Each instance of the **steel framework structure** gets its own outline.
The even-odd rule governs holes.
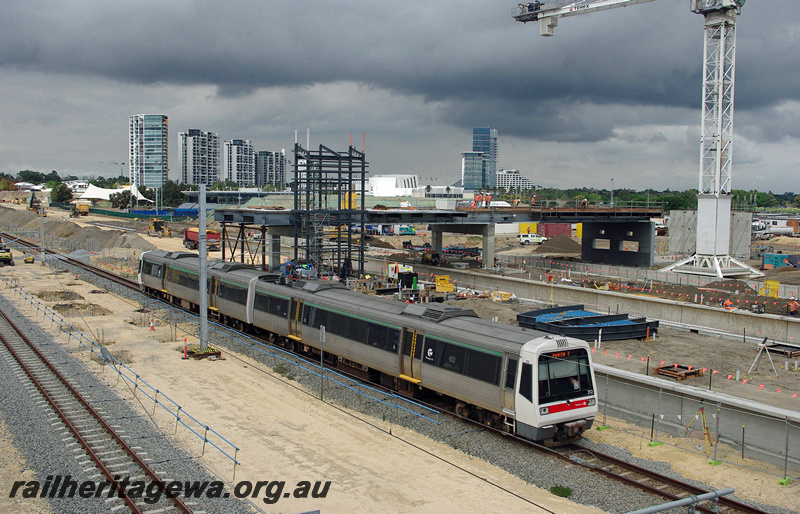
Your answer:
[[[294,171],[294,259],[303,258],[315,264],[319,270],[333,269],[342,280],[354,272],[353,265],[355,260],[359,276],[364,273],[365,185],[368,164],[364,153],[350,146],[346,152],[338,152],[322,145],[316,150],[306,149],[296,143],[294,149],[295,158]]]

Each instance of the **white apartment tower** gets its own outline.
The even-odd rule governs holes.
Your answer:
[[[275,186],[286,185],[286,177],[285,173],[286,165],[285,148],[279,152],[267,151],[258,151],[255,157],[256,169],[256,186],[263,187],[269,184]]]
[[[236,182],[240,186],[253,186],[256,184],[255,179],[255,158],[253,146],[251,140],[232,139],[224,142],[224,180],[231,180]]]
[[[168,155],[168,119],[167,115],[139,114],[129,116],[129,179],[133,185],[137,187],[145,186],[149,188],[161,188],[168,177],[169,168]]]
[[[521,190],[534,189],[534,184],[528,179],[520,174],[520,170],[516,169],[507,170],[501,169],[496,172],[496,180],[495,187],[499,189],[512,190]]]
[[[179,133],[179,138],[181,158],[181,179],[183,184],[203,184],[210,185],[220,180],[220,140],[217,133],[204,131],[196,129],[189,129],[188,131]]]

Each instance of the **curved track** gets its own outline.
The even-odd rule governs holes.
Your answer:
[[[442,406],[426,404],[418,399],[413,400],[417,402],[478,426],[485,430],[490,430],[535,450],[563,460],[613,479],[630,486],[661,497],[668,501],[673,501],[709,492],[693,485],[657,473],[605,454],[576,445],[570,445],[559,448],[548,448],[528,440],[517,437],[461,416]],[[86,263],[60,256],[58,257],[87,271],[113,281],[123,286],[138,290],[138,284],[107,271],[96,268]],[[761,510],[737,501],[723,497],[718,500],[716,507],[722,512],[731,513],[767,514]],[[711,513],[715,511],[705,506],[699,505],[697,511]],[[352,377],[363,381],[363,377]]]
[[[166,484],[144,461],[112,428],[103,418],[36,347],[28,337],[0,310],[0,352],[4,353],[22,369],[88,456],[116,492],[115,496],[122,499],[131,512],[138,513],[153,511],[162,512],[176,509],[182,513],[192,512],[180,499],[166,493],[155,504],[143,503],[142,498],[130,497],[119,479],[123,477],[131,483],[140,480],[146,483],[158,483],[164,492]]]

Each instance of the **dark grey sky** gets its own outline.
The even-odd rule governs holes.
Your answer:
[[[139,113],[167,114],[170,120],[171,178],[178,178],[177,133],[193,127],[218,132],[223,139],[247,138],[262,150],[292,149],[295,128],[303,142],[309,126],[312,144],[345,150],[351,133],[360,148],[363,131],[372,173],[413,173],[444,185],[459,179],[461,151],[471,150],[471,127],[488,125],[500,131],[499,166],[518,168],[538,185],[608,187],[613,176],[616,187],[688,189],[698,183],[703,17],[690,12],[687,0],[664,0],[561,20],[554,38],[540,38],[537,25],[516,23],[510,15],[517,2],[378,2],[358,0],[322,1],[191,1],[11,0],[0,3],[0,171],[14,173],[25,168],[71,174],[116,175],[127,158],[127,117]],[[797,0],[749,1],[738,20],[733,188],[800,192],[800,51],[800,26]]]

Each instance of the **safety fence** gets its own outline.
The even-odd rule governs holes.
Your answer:
[[[175,418],[175,433],[181,424],[203,441],[203,454],[207,443],[215,448],[223,455],[233,462],[235,475],[235,467],[240,464],[237,460],[238,448],[216,431],[190,414],[163,392],[147,383],[141,376],[129,367],[115,358],[103,346],[74,326],[32,294],[24,290],[15,280],[0,272],[0,279],[8,289],[17,294],[21,301],[29,305],[33,312],[34,317],[42,316],[42,321],[49,321],[67,335],[67,344],[73,339],[116,373],[118,377],[133,387],[135,397],[139,392],[154,402],[154,408],[158,406]],[[209,438],[209,434],[217,438]],[[187,419],[193,423],[187,423]]]
[[[690,386],[671,384],[655,378],[626,373],[599,365],[595,370],[599,409],[598,424],[604,427],[608,417],[624,420],[640,428],[636,435],[649,439],[651,444],[672,444],[688,451],[705,453],[712,462],[720,461],[739,466],[747,466],[747,458],[768,462],[782,468],[781,480],[800,477],[800,413],[777,408],[770,408],[763,404],[745,401]],[[720,443],[730,448],[720,453]],[[666,441],[666,436],[673,438],[671,442]]]

